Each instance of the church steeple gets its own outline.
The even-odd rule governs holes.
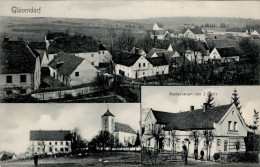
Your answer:
[[[102,125],[102,130],[104,131],[108,131],[109,133],[113,133],[115,129],[115,125],[114,118],[115,116],[109,111],[109,107],[108,105],[107,110],[102,116],[102,123],[101,127]]]

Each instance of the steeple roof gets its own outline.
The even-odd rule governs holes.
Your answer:
[[[108,108],[105,114],[104,112],[104,115],[101,117],[106,116],[110,116],[115,117],[109,110]]]

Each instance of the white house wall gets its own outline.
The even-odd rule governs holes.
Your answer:
[[[74,71],[70,76],[70,84],[71,86],[83,84],[95,82],[98,75],[97,69],[92,65],[85,59],[81,63]],[[75,72],[79,72],[79,76],[76,77],[75,74]]]
[[[99,52],[89,52],[85,53],[74,53],[75,56],[78,56],[83,58],[89,61],[89,63],[95,66],[96,67],[100,66],[99,65]]]
[[[114,135],[118,137],[119,143],[122,143],[124,147],[125,146],[128,146],[128,142],[129,143],[133,145],[135,144],[136,137],[137,135],[135,134],[123,132],[114,132],[118,135]]]
[[[105,50],[103,51],[99,51],[99,63],[108,63],[112,60],[112,56],[109,51]]]
[[[71,151],[71,141],[30,141],[30,148],[31,154],[34,154],[36,151],[38,154],[42,154],[46,153],[49,154],[66,153],[70,153]],[[40,144],[40,145],[38,144],[39,142]],[[63,149],[63,151],[60,150]],[[67,148],[67,152],[66,150]]]

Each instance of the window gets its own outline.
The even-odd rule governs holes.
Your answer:
[[[139,63],[139,67],[141,67],[141,63]]]
[[[231,127],[232,121],[228,121],[228,130],[232,130]]]
[[[51,141],[50,143],[49,141],[49,145],[52,145]]]
[[[145,67],[145,63],[143,63],[143,67]]]
[[[39,145],[41,145],[41,142],[36,143]]]
[[[102,53],[104,54],[104,50]]]
[[[224,142],[224,151],[227,151],[228,141],[226,139]]]
[[[65,150],[62,148],[60,148],[60,151],[63,152]]]
[[[101,54],[101,52],[98,53]]]
[[[69,144],[67,141],[66,143],[67,147]]]
[[[220,146],[221,144],[221,140],[219,138],[217,141],[217,146]]]
[[[94,62],[90,62],[92,63],[90,64],[94,66]]]
[[[94,54],[91,54],[91,57],[94,57]]]
[[[55,147],[55,151],[58,151],[57,147],[56,149]]]
[[[143,76],[145,76],[145,72],[143,72]]]
[[[68,152],[68,148],[65,148],[65,151]]]
[[[162,74],[164,74],[164,71],[162,71]]]
[[[60,142],[61,145],[63,145],[63,142]]]
[[[6,83],[12,83],[12,76],[6,76]]]
[[[20,75],[20,82],[26,82],[26,75]]]
[[[79,76],[79,72],[75,72],[75,77],[78,77]]]
[[[55,142],[55,145],[57,145],[57,142]]]
[[[232,111],[232,116],[234,113],[234,111]]]
[[[52,147],[49,147],[49,151],[52,152]]]
[[[234,122],[234,130],[237,131],[238,130],[237,127],[237,122]]]

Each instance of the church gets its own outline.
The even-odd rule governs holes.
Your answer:
[[[107,108],[107,111],[102,115],[101,120],[101,126],[103,131],[107,131],[113,135],[114,137],[115,143],[118,143],[119,145],[127,147],[128,146],[132,146],[136,143],[135,142],[137,136],[137,132],[131,127],[129,125],[117,122],[115,122],[115,117]]]

